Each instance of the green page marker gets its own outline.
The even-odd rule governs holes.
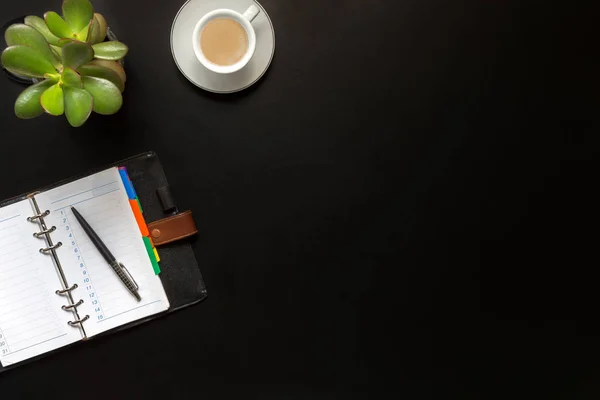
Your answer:
[[[143,237],[144,243],[153,267],[155,274],[157,275],[161,273],[160,267],[156,259],[150,238],[146,237]]]

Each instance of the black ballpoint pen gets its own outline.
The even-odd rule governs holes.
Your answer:
[[[142,301],[138,292],[139,287],[129,272],[124,265],[116,260],[116,259],[89,224],[77,210],[74,207],[70,207],[77,220],[92,242],[120,279],[127,288],[138,301]]]

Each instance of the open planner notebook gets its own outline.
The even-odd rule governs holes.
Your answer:
[[[160,278],[155,273],[118,169],[114,167],[44,192],[40,192],[13,204],[0,208],[0,364],[5,367],[167,310],[169,302]],[[84,232],[71,211],[70,206],[76,207],[119,261],[123,263],[137,282],[142,300],[138,302],[125,287]]]

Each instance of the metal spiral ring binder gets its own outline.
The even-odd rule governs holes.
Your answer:
[[[39,249],[40,253],[47,254],[53,250],[54,250],[62,246],[62,242],[59,242],[54,245],[46,248],[41,248]]]
[[[55,226],[48,228],[45,222],[44,218],[51,214],[49,210],[41,212],[33,194],[28,196],[33,208],[35,215],[27,218],[28,222],[37,223],[40,227],[42,231],[34,233],[34,236],[38,238],[45,238],[47,246],[39,249],[40,253],[50,255],[55,265],[62,287],[62,289],[56,291],[56,295],[61,295],[66,297],[69,304],[62,306],[62,310],[74,313],[73,314],[75,320],[67,322],[70,326],[79,328],[83,335],[84,339],[88,338],[82,323],[89,319],[89,315],[80,317],[77,307],[83,304],[84,300],[75,301],[71,292],[79,286],[76,284],[69,286],[69,285],[56,251],[62,245],[61,241],[54,244],[50,234],[56,230]]]
[[[35,206],[37,209],[37,214],[26,219],[30,222],[34,222],[37,220],[42,219],[50,214],[50,212],[51,211],[47,210],[43,213],[40,213],[38,208],[37,207],[37,203],[35,203]],[[33,198],[34,197],[30,198],[33,199]]]
[[[52,226],[52,227],[46,230],[40,231],[42,232],[37,232],[33,234],[34,237],[39,238],[45,235],[45,234],[54,232],[56,230],[56,226]]]
[[[58,295],[64,295],[78,288],[78,286],[79,285],[75,284],[74,285],[68,288],[61,290],[56,290],[56,292],[54,292]]]
[[[72,305],[64,305],[60,308],[65,311],[68,311],[79,306],[83,304],[84,301],[83,300],[79,300],[76,304]]]
[[[79,326],[83,331],[83,323],[90,318],[88,314],[81,319],[73,321],[68,321],[68,324],[71,326]]]

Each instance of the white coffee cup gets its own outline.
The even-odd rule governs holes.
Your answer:
[[[255,52],[256,44],[256,33],[251,23],[260,12],[259,8],[252,4],[243,14],[230,9],[219,9],[211,11],[203,16],[196,25],[193,33],[192,42],[195,54],[202,65],[211,71],[222,74],[229,74],[240,70],[249,62]],[[248,50],[244,55],[237,63],[230,65],[217,65],[209,61],[203,53],[200,43],[200,38],[202,30],[207,23],[218,18],[226,18],[237,22],[243,27],[246,32],[248,40]]]

